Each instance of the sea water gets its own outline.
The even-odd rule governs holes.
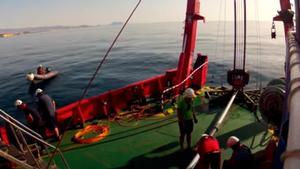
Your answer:
[[[46,91],[56,102],[58,107],[62,107],[79,99],[103,56],[122,25],[106,25],[94,27],[55,30],[18,36],[11,38],[0,38],[0,108],[19,119],[24,121],[24,114],[16,110],[13,103],[17,98],[34,106],[36,101],[34,91],[38,86]],[[88,92],[86,97],[97,95],[105,91],[118,88],[128,84],[160,74],[177,66],[178,58],[182,48],[183,29],[184,23],[162,23],[132,24],[128,25],[113,48]],[[264,86],[269,80],[284,76],[285,46],[282,25],[277,24],[277,39],[271,39],[271,22],[248,22],[247,39],[246,68],[250,73],[250,83],[249,88]],[[233,61],[233,22],[209,22],[199,23],[197,43],[194,57],[198,52],[208,56],[209,62],[208,83],[214,85],[227,85],[226,80],[227,70],[232,69]],[[55,78],[37,86],[32,84],[25,79],[25,75],[29,72],[34,72],[39,63],[58,71],[59,75]],[[237,66],[242,65],[243,47],[242,29],[238,29],[239,35],[238,39]]]

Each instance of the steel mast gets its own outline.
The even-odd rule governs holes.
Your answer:
[[[200,0],[188,0],[187,2],[187,6],[185,22],[184,35],[183,39],[182,50],[180,54],[177,70],[177,75],[176,82],[177,84],[181,82],[188,77],[192,69],[192,64],[195,47],[197,32],[197,21],[200,20],[204,20],[204,17],[200,15]],[[187,87],[188,83],[184,83],[186,84],[183,87],[183,88]]]

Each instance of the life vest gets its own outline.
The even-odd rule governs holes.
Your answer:
[[[0,129],[0,135],[1,139],[4,143],[8,145],[9,144],[10,144],[8,137],[7,131],[6,128],[1,126]]]
[[[23,103],[17,107],[19,108],[19,109],[25,112],[25,117],[27,121],[29,124],[33,123],[33,122],[34,118],[33,120],[32,116],[30,116],[30,112],[31,113],[27,105],[28,104]]]
[[[220,148],[219,143],[217,139],[211,136],[205,136],[207,137],[202,137],[199,142],[197,146],[198,146],[198,150],[197,148],[199,154],[201,155],[202,154],[206,154],[211,153],[220,152]]]

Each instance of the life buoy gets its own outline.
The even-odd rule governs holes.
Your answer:
[[[73,140],[74,142],[82,144],[88,144],[92,143],[97,142],[105,138],[109,133],[109,127],[106,125],[88,125],[83,129],[79,131],[74,135]],[[96,134],[96,136],[94,137],[85,138],[83,137],[87,135],[92,133],[93,134],[97,133]]]

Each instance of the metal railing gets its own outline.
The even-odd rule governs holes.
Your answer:
[[[1,109],[0,110],[0,118],[2,119],[14,128],[27,135],[34,139],[45,146],[47,146],[53,149],[57,149],[58,152],[61,159],[62,160],[65,167],[65,168],[69,169],[68,163],[67,162],[63,155],[63,154],[60,149],[54,146],[43,140],[41,135],[30,129],[12,117],[10,116],[5,112]],[[27,144],[26,141],[21,138],[21,141],[26,144]],[[52,161],[53,160],[50,160],[47,166],[51,166],[50,165]],[[27,146],[29,145],[24,145]],[[22,138],[22,135],[21,136]]]

